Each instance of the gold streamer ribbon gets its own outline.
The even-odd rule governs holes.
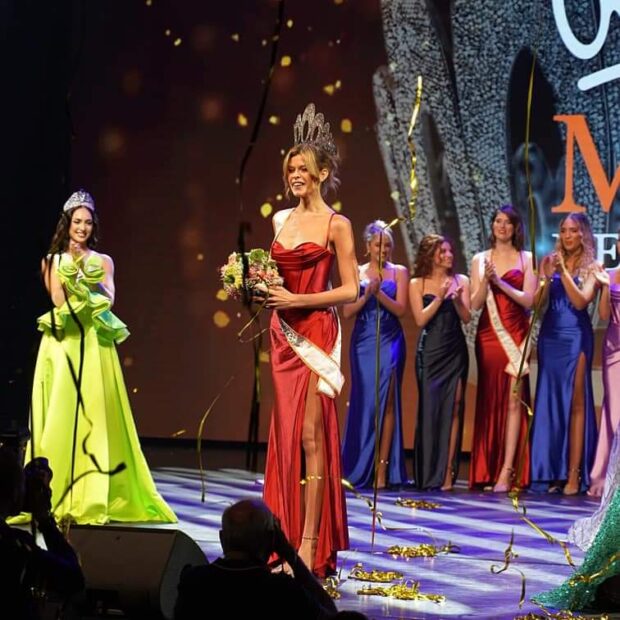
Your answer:
[[[617,552],[610,556],[602,569],[589,575],[576,575],[569,579],[569,585],[574,587],[579,583],[590,583],[594,580],[604,576],[611,570],[613,565],[620,559],[620,552]]]
[[[418,509],[434,510],[441,507],[440,503],[423,500],[416,500],[408,498],[399,498],[395,502],[396,507],[397,506]]]
[[[211,403],[202,417],[199,424],[197,436],[197,447],[196,445],[198,459],[200,480],[201,482],[201,502],[205,503],[206,488],[205,475],[201,449],[202,447],[202,437],[204,426],[208,417],[216,403],[220,398],[225,390],[234,378],[234,375],[229,378],[221,392],[215,396]]]
[[[407,142],[410,154],[410,198],[408,203],[409,211],[409,219],[414,220],[416,213],[416,203],[418,188],[418,182],[416,172],[417,157],[413,137],[413,132],[421,106],[422,90],[423,82],[421,74],[417,79],[416,95],[409,127],[407,135]]]
[[[414,546],[402,546],[394,545],[388,548],[387,553],[395,557],[400,557],[408,559],[419,557],[435,557],[441,553],[459,553],[461,548],[449,542],[447,544],[440,547],[428,544],[422,544]]]
[[[519,608],[521,608],[525,602],[526,588],[526,579],[524,573],[519,569],[511,565],[512,560],[518,558],[518,555],[513,551],[514,537],[514,530],[512,530],[508,547],[504,550],[504,562],[503,566],[491,565],[490,570],[492,574],[500,574],[511,568],[520,574],[521,578],[521,590],[519,602]]]
[[[443,595],[421,593],[419,587],[419,582],[408,580],[400,584],[395,584],[387,587],[377,586],[366,586],[356,592],[359,595],[388,597],[401,600],[418,600],[434,602],[438,604],[443,603],[447,598]]]
[[[353,567],[348,577],[350,579],[380,583],[388,583],[397,580],[403,579],[404,575],[402,573],[395,571],[380,571],[372,568],[370,571],[364,571],[362,563],[356,563]]]

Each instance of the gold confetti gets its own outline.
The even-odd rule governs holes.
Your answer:
[[[341,120],[340,128],[343,133],[351,133],[353,128],[351,120],[346,118]]]
[[[428,594],[424,594],[419,591],[419,582],[407,580],[401,584],[395,584],[388,587],[376,586],[366,586],[356,592],[361,595],[371,595],[394,598],[401,600],[424,600],[436,603],[443,603],[446,599],[444,595]]]
[[[276,200],[279,201],[281,201],[283,199],[283,195],[279,193],[276,196]]]
[[[179,36],[179,38],[175,39],[174,44],[175,47],[181,46],[182,40]]]
[[[133,357],[130,356],[126,356],[123,360],[123,366],[127,368],[134,366],[133,365],[134,361]]]
[[[187,432],[187,430],[185,429],[180,429],[171,434],[172,439],[173,438],[176,438],[181,436]]]
[[[334,94],[335,90],[335,86],[331,84],[329,84],[323,87],[323,91],[330,96]]]
[[[269,123],[273,125],[279,125],[280,123],[280,119],[278,116],[274,115],[273,115],[269,117]]]
[[[152,6],[153,3],[152,0],[146,0],[145,4],[147,5],[145,6]]]
[[[266,363],[268,364],[270,360],[269,352],[265,351],[261,351],[259,354],[259,361],[262,363]]]
[[[288,28],[292,28],[294,23],[292,19],[288,19],[290,20],[287,20],[286,25]]]
[[[236,42],[239,42],[240,38],[239,34],[237,33],[235,33],[231,35],[231,39]]]
[[[362,563],[357,563],[352,569],[349,575],[350,579],[381,583],[388,583],[392,581],[402,579],[404,575],[402,573],[394,571],[380,571],[372,568],[370,571],[364,571]]]
[[[138,389],[139,388],[135,387],[132,389],[132,393],[136,394],[137,392],[138,394]]]
[[[332,208],[337,212],[341,212],[342,208],[342,203],[341,201],[337,201],[332,204]]]
[[[215,325],[220,328],[224,328],[230,323],[230,319],[227,313],[223,311],[217,310],[213,316],[213,320]]]
[[[165,36],[169,36],[171,35],[171,31],[170,29],[166,29],[165,32]]]
[[[334,4],[336,5],[340,5],[344,4],[344,0],[334,0]]]
[[[272,206],[269,202],[266,202],[261,205],[260,210],[261,215],[265,218],[269,217],[273,211],[273,207]]]
[[[334,85],[336,89],[340,89],[342,85],[342,84],[341,80],[337,80]]]
[[[262,39],[261,44],[261,46],[265,47],[268,43],[267,39]]]
[[[292,61],[291,57],[287,55],[286,55],[281,58],[280,65],[283,67],[287,67],[291,65]]]
[[[243,114],[239,113],[237,117],[237,121],[238,125],[242,127],[246,127],[248,125],[248,121],[247,117]]]
[[[219,289],[216,294],[216,299],[220,300],[221,301],[225,301],[228,299],[228,295],[224,289]]]
[[[398,201],[400,198],[400,192],[397,190],[395,190],[391,192],[390,197],[393,199],[391,200]]]
[[[419,500],[398,498],[395,503],[396,507],[397,506],[419,509],[434,510],[441,507],[441,503],[432,502],[424,500]]]
[[[409,558],[424,557],[434,557],[441,553],[457,553],[461,550],[456,546],[449,543],[438,548],[436,545],[423,543],[423,544],[412,546],[405,546],[393,545],[387,549],[387,553],[395,557]]]
[[[197,260],[199,261],[203,261],[204,259],[204,254],[200,253],[198,253],[196,257]]]
[[[335,600],[340,599],[341,595],[338,589],[340,582],[337,576],[330,576],[325,579],[322,585],[325,590],[331,598]]]

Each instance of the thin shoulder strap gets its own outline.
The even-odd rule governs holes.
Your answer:
[[[329,244],[330,232],[331,222],[336,212],[332,212],[329,219],[327,227],[326,240],[325,244],[325,248],[328,248]]]
[[[276,230],[275,235],[272,241],[272,245],[277,239],[285,225],[288,220],[292,214],[296,207],[290,210],[290,211],[282,221],[283,222],[279,223],[274,218],[274,220],[276,224]]]

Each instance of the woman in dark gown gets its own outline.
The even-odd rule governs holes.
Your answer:
[[[283,173],[287,193],[299,201],[296,207],[277,212],[273,219],[275,236],[271,250],[285,285],[269,287],[266,306],[274,309],[270,329],[274,400],[265,471],[264,501],[281,522],[284,531],[306,565],[321,577],[336,571],[336,551],[349,548],[345,497],[341,483],[340,442],[335,401],[344,381],[340,369],[340,326],[334,306],[352,302],[358,295],[359,281],[351,226],[349,220],[333,211],[323,199],[323,193],[337,186],[337,154],[327,122],[309,106],[295,124],[296,146],[289,150],[284,160]],[[330,273],[336,260],[341,284],[333,289],[330,285]]]
[[[419,489],[451,490],[458,470],[458,460],[464,405],[464,393],[468,372],[468,352],[461,324],[470,321],[469,298],[469,280],[465,275],[452,273],[454,254],[452,243],[442,235],[430,234],[421,240],[409,289],[409,299],[416,323],[421,329],[416,354],[416,372],[419,395],[414,461],[415,483]]]
[[[525,351],[525,342],[529,327],[529,312],[536,288],[536,277],[533,270],[531,254],[522,250],[524,241],[523,226],[520,216],[511,206],[507,205],[496,210],[491,219],[490,250],[475,255],[472,262],[472,309],[484,307],[477,326],[476,341],[476,355],[478,370],[476,407],[469,479],[470,487],[491,485],[494,492],[508,492],[515,481],[521,487],[529,482],[529,458],[527,448],[527,410],[524,404],[530,401],[528,374],[529,351]],[[514,389],[519,370],[522,372],[520,390],[516,394]],[[516,466],[520,471],[519,481],[514,480]]]
[[[400,320],[406,310],[408,273],[406,267],[390,262],[394,242],[391,232],[380,219],[366,226],[364,235],[369,261],[360,266],[361,293],[358,301],[343,306],[343,317],[356,317],[350,345],[351,389],[342,452],[344,476],[355,486],[370,486],[374,481],[377,436],[375,431],[376,404],[377,313],[379,313],[379,430],[377,488],[385,488],[387,484],[400,485],[407,481],[403,446],[401,417],[402,405],[401,390],[406,354],[405,339]]]
[[[541,274],[547,281],[538,293],[547,297],[548,302],[538,338],[538,373],[531,443],[532,447],[532,487],[536,490],[561,491],[567,495],[572,495],[587,489],[596,446],[596,425],[592,381],[592,365],[594,338],[588,307],[594,298],[598,287],[596,273],[602,269],[594,260],[594,243],[589,222],[584,214],[572,213],[561,221],[558,241],[555,252],[544,258],[541,264]]]

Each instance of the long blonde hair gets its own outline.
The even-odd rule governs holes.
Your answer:
[[[578,224],[582,237],[582,251],[578,258],[576,266],[578,276],[585,278],[595,262],[595,258],[594,239],[590,223],[586,215],[582,213],[570,213],[561,220],[559,227],[560,231],[563,224],[569,219],[573,220]],[[562,236],[558,235],[555,248],[556,253],[561,253],[566,260],[567,255],[562,244],[561,237]]]

